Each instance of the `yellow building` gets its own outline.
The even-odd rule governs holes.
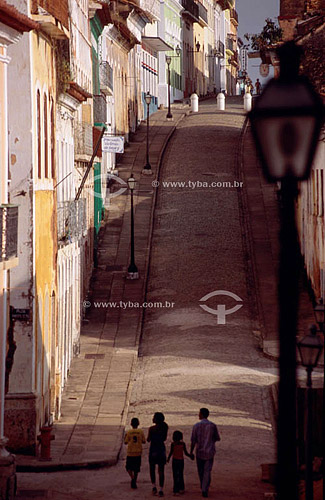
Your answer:
[[[10,109],[9,120],[9,151],[11,175],[10,194],[20,207],[18,246],[21,265],[13,270],[11,280],[11,303],[14,309],[25,311],[24,316],[17,318],[12,326],[16,348],[6,400],[5,426],[11,449],[35,454],[38,434],[42,426],[52,422],[55,400],[55,357],[57,346],[56,308],[57,286],[56,272],[57,248],[56,183],[55,153],[56,149],[55,125],[57,95],[56,90],[55,39],[68,37],[68,1],[56,2],[46,2],[46,7],[52,13],[44,13],[42,0],[33,3],[29,12],[29,2],[24,4],[26,14],[31,15],[38,25],[38,30],[24,36],[11,50],[13,63],[9,73],[8,100]]]

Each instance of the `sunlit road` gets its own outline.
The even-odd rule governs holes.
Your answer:
[[[261,500],[265,491],[272,491],[272,487],[261,481],[261,464],[274,462],[274,440],[267,408],[267,386],[275,380],[276,368],[273,362],[264,358],[258,350],[252,329],[248,299],[237,190],[231,187],[207,187],[211,182],[220,183],[237,181],[235,171],[235,155],[243,119],[240,107],[232,106],[224,113],[217,114],[214,100],[201,104],[199,114],[186,117],[180,124],[167,150],[161,172],[155,221],[147,301],[173,304],[173,307],[157,307],[146,310],[140,356],[132,398],[129,418],[137,416],[146,432],[155,411],[163,411],[170,428],[168,440],[169,445],[173,429],[183,430],[185,441],[189,442],[192,425],[196,422],[199,408],[206,405],[211,411],[211,420],[217,423],[222,441],[218,445],[209,497],[221,500],[240,499]],[[19,474],[20,488],[44,488],[49,498],[58,499],[143,499],[152,497],[147,458],[148,448],[146,444],[138,490],[131,490],[128,477],[124,469],[125,449],[118,465],[110,469],[46,474]],[[195,463],[185,459],[186,499],[201,498]],[[225,304],[227,310],[241,303],[241,309],[225,317],[225,324],[221,324],[221,316],[215,314],[218,304]],[[214,296],[203,302],[199,300],[208,294],[222,289],[237,295],[242,301],[226,296]],[[172,496],[171,465],[167,469],[165,497]],[[166,186],[165,182],[185,182],[184,187]],[[205,311],[199,304],[208,306],[212,311]]]

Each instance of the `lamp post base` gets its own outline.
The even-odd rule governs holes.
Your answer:
[[[166,117],[168,121],[169,120],[173,120],[173,115],[171,113],[167,113]]]
[[[147,175],[152,175],[153,173],[151,167],[151,166],[148,162],[144,167],[142,171],[142,174]]]

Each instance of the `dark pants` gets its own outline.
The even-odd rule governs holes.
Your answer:
[[[174,483],[173,491],[174,493],[178,493],[185,490],[184,479],[184,460],[180,459],[173,459],[172,462],[173,477]]]
[[[214,459],[212,458],[213,459],[204,460],[197,457],[196,460],[197,460],[197,464],[198,474],[199,475],[202,492],[208,492],[209,487],[211,480],[211,473]]]
[[[156,463],[149,461],[150,469],[150,476],[152,484],[155,484],[156,480],[155,468],[157,464],[158,466],[159,484],[159,485],[162,489],[164,485],[164,467],[165,467],[164,463],[162,463],[156,464]]]

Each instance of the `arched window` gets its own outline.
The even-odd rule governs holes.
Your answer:
[[[37,94],[37,158],[38,166],[37,164],[38,172],[38,178],[41,178],[42,176],[41,154],[41,119],[40,98],[40,93],[38,89]]]
[[[45,178],[49,178],[48,153],[48,123],[47,102],[47,96],[48,95],[44,94],[44,156],[45,174]]]
[[[55,169],[55,133],[54,112],[54,102],[52,96],[51,99],[51,135],[50,139],[51,147],[51,175],[52,179],[54,179],[56,174]]]

